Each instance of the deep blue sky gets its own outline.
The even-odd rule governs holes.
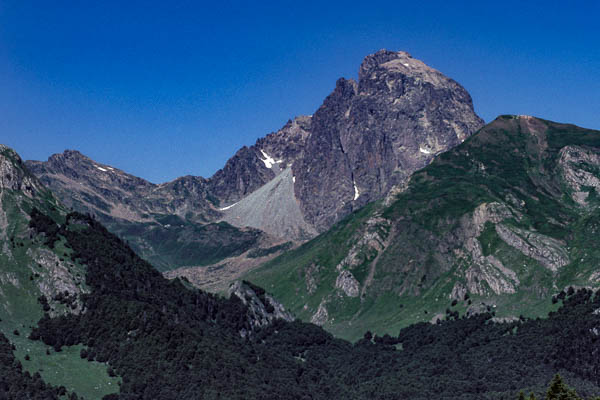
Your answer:
[[[500,114],[528,114],[600,130],[600,3],[596,1],[465,1],[389,2],[275,1],[268,4],[259,2],[141,1],[0,1],[0,142],[11,146],[26,159],[43,159],[67,148],[76,149],[93,158],[158,183],[186,174],[210,176],[238,149],[279,128],[292,116],[313,113],[340,77],[355,78],[363,56],[383,48],[406,51],[461,83],[472,95],[477,112],[488,122]]]

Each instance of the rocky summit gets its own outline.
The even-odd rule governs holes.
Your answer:
[[[437,155],[459,144],[482,126],[483,122],[474,112],[471,97],[459,84],[406,53],[382,50],[365,58],[359,69],[358,80],[340,78],[333,91],[313,115],[296,117],[278,131],[257,140],[254,145],[240,149],[225,165],[210,178],[188,176],[158,185],[92,160],[76,151],[69,151],[51,156],[46,162],[28,161],[26,166],[68,206],[79,211],[94,214],[114,232],[127,239],[140,254],[163,270],[212,264],[236,257],[235,268],[249,264],[238,259],[254,249],[277,248],[287,241],[298,243],[316,236],[353,211],[401,187],[412,173],[428,164]]]
[[[358,81],[339,79],[335,88],[312,118],[311,134],[307,139],[302,159],[292,166],[296,179],[295,191],[306,219],[321,232],[348,213],[384,196],[396,185],[402,184],[412,173],[428,164],[436,155],[455,147],[483,125],[483,121],[474,112],[471,97],[458,83],[406,53],[382,50],[365,58],[359,69]]]

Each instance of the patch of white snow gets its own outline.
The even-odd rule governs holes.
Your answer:
[[[229,209],[236,205],[238,203],[233,203],[235,204],[232,204],[228,206],[221,208],[219,208],[219,211],[224,211]]]
[[[357,200],[360,195],[360,193],[355,182],[356,181],[353,181],[354,187],[354,197],[353,199],[354,201]]]
[[[421,153],[427,154],[431,154],[431,151],[422,147],[420,147],[419,150]]]
[[[283,162],[283,160],[275,160],[267,154],[261,149],[260,151],[265,158],[260,160],[265,164],[265,167],[271,169],[274,164],[278,164]]]
[[[94,166],[99,170],[103,172],[107,172],[107,169],[100,167],[96,165]]]
[[[295,177],[294,175],[292,178],[293,183],[295,183],[296,178]]]

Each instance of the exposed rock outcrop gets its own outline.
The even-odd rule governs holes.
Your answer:
[[[600,154],[590,149],[587,149],[581,146],[566,146],[560,150],[559,167],[561,175],[566,183],[573,191],[571,195],[574,201],[583,206],[587,206],[587,199],[591,190],[595,188],[596,192],[600,192]]]
[[[0,145],[0,192],[6,189],[19,192],[30,198],[36,195],[42,188],[37,179],[27,171],[19,155],[13,150],[4,145]]]
[[[548,236],[501,224],[497,224],[495,228],[499,236],[509,245],[517,249],[525,255],[539,261],[540,263],[554,272],[569,263],[568,253],[565,248],[565,244],[555,239]]]
[[[343,291],[346,296],[351,297],[358,297],[360,293],[360,285],[358,281],[354,277],[350,271],[346,270],[341,270],[336,280],[335,287]]]
[[[323,326],[328,320],[329,316],[328,311],[326,307],[327,301],[326,299],[323,299],[319,305],[317,311],[315,312],[311,318],[310,322],[316,325]]]
[[[479,204],[470,217],[464,216],[461,222],[462,228],[460,233],[464,238],[464,250],[457,250],[458,259],[468,265],[464,276],[466,281],[464,286],[457,283],[450,294],[450,298],[462,298],[466,292],[482,295],[490,295],[489,288],[494,294],[515,293],[520,282],[515,272],[505,266],[498,258],[493,255],[484,256],[479,239],[487,222],[497,224],[506,219],[513,217],[520,218],[519,213],[508,208],[505,204],[497,202]]]
[[[72,298],[71,306],[67,308],[68,312],[78,313],[82,311],[82,302],[79,295],[88,292],[85,288],[84,277],[76,275],[72,264],[59,257],[53,252],[47,249],[39,248],[37,249],[28,249],[27,255],[33,259],[43,270],[43,275],[38,281],[38,286],[40,291],[47,299],[49,304],[53,306],[53,310],[59,309],[57,298],[61,298],[67,296]],[[50,315],[57,315],[56,311],[51,311]],[[32,267],[32,274],[37,271]]]
[[[256,329],[269,325],[276,319],[281,319],[292,322],[294,319],[293,315],[289,312],[278,302],[270,295],[265,292],[262,288],[256,287],[244,281],[236,281],[230,285],[229,294],[237,296],[248,308],[248,321],[252,330],[249,332],[244,330],[239,334],[246,336]]]

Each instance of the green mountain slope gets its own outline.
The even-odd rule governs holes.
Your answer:
[[[541,393],[555,374],[559,373],[584,396],[600,395],[600,346],[600,291],[571,290],[556,300],[557,311],[542,320],[525,319],[508,323],[493,323],[493,313],[482,313],[470,318],[451,317],[436,324],[423,323],[410,326],[393,336],[372,336],[369,332],[355,344],[334,337],[317,325],[273,319],[272,311],[282,311],[262,289],[249,285],[227,299],[195,289],[180,279],[169,281],[96,220],[78,213],[66,214],[47,191],[24,170],[14,152],[5,152],[0,160],[5,242],[1,267],[0,398],[76,399],[73,390],[86,398],[121,399],[347,399],[503,399],[515,397],[520,389]],[[335,251],[352,236],[344,236],[347,229],[356,228],[377,209],[372,205],[336,227],[332,235],[339,240]],[[365,238],[392,233],[373,223]],[[325,241],[312,243],[317,250]],[[343,286],[351,294],[352,286]]]
[[[22,364],[23,370],[32,374],[39,373],[46,382],[58,386],[65,386],[68,391],[74,391],[88,399],[98,398],[118,390],[118,379],[109,377],[106,365],[99,363],[89,363],[79,357],[81,346],[65,347],[59,352],[40,342],[33,342],[26,338],[46,310],[51,315],[81,312],[80,295],[89,291],[85,283],[85,267],[68,259],[71,249],[65,246],[64,237],[50,244],[44,236],[37,236],[29,225],[31,210],[39,209],[57,221],[64,221],[66,212],[49,191],[43,187],[35,177],[27,171],[18,155],[6,146],[0,146],[0,246],[2,250],[0,257],[0,333],[4,334],[15,348],[15,356]]]
[[[413,175],[407,187],[399,188],[400,194],[356,212],[321,236],[251,272],[246,278],[270,291],[300,318],[317,323],[341,337],[356,339],[368,328],[380,333],[396,333],[401,326],[420,321],[436,321],[454,313],[469,314],[494,309],[499,317],[510,318],[543,315],[554,307],[547,300],[567,286],[596,287],[600,284],[600,253],[597,236],[600,219],[600,132],[525,116],[501,116],[456,148],[439,156],[428,166]]]
[[[270,325],[254,326],[248,309],[235,295],[227,300],[189,287],[179,280],[168,281],[95,220],[72,212],[58,231],[73,250],[72,258],[86,264],[86,282],[91,292],[83,296],[86,313],[42,318],[30,337],[56,348],[66,345],[81,344],[85,346],[87,359],[109,363],[111,369],[123,378],[119,395],[105,399],[177,399],[181,398],[382,399],[386,398],[497,399],[515,397],[519,389],[533,390],[539,394],[557,371],[586,396],[600,394],[598,375],[600,344],[600,292],[570,290],[562,297],[561,308],[544,320],[526,320],[500,324],[492,322],[493,313],[483,313],[471,318],[456,318],[436,324],[420,323],[401,330],[398,336],[373,337],[368,334],[355,344],[336,338],[313,324],[276,320]],[[49,234],[58,229],[40,216],[33,216],[32,221],[37,232]],[[266,296],[258,287],[257,297]]]

